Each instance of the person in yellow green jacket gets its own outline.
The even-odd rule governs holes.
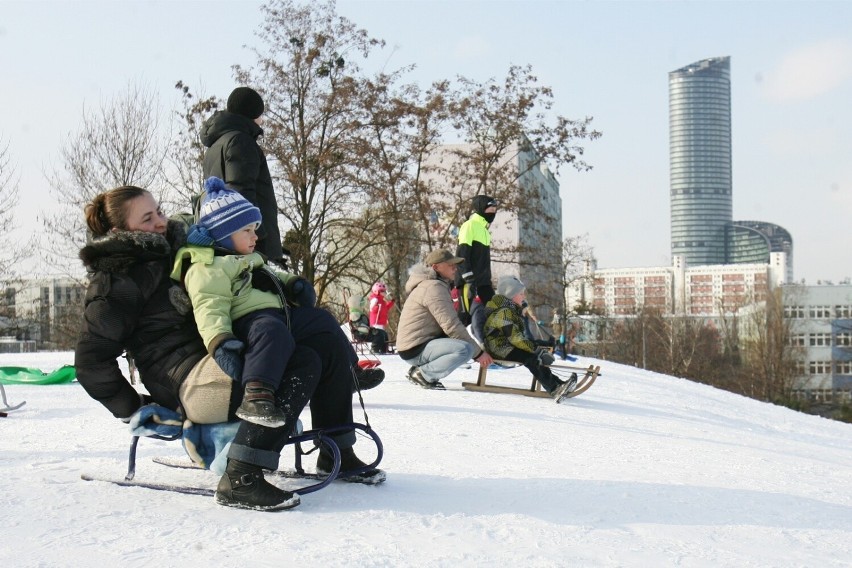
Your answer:
[[[210,177],[205,184],[206,194],[200,209],[198,221],[191,227],[187,236],[187,245],[177,252],[171,277],[184,285],[191,302],[199,332],[206,347],[217,363],[230,377],[244,386],[244,397],[235,414],[243,420],[271,428],[283,426],[286,420],[286,413],[277,406],[274,394],[278,389],[288,363],[296,347],[290,326],[287,298],[292,296],[302,303],[314,305],[316,297],[312,287],[304,278],[273,270],[266,265],[265,258],[254,250],[258,239],[256,231],[261,221],[261,211],[238,193],[225,187],[222,179]]]
[[[456,256],[464,259],[457,272],[456,285],[459,289],[463,289],[465,279],[471,280],[482,303],[485,304],[495,295],[492,280],[490,251],[491,237],[489,226],[495,218],[498,202],[488,195],[478,195],[473,198],[472,203],[473,212],[460,228],[458,238],[458,245]]]

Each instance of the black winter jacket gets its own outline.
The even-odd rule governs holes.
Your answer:
[[[89,272],[90,280],[85,299],[84,320],[75,353],[75,364],[78,380],[90,396],[101,403],[117,417],[124,419],[130,417],[141,405],[140,397],[121,373],[117,360],[125,350],[132,356],[143,384],[154,402],[175,410],[180,404],[178,394],[180,385],[194,365],[207,353],[197,330],[186,293],[170,279],[173,251],[185,242],[185,226],[179,222],[169,221],[166,237],[153,233],[121,231],[95,241],[80,250],[80,257]]]
[[[202,124],[200,136],[201,141],[208,149],[205,154],[203,166],[204,177],[217,176],[231,188],[239,192],[260,210],[263,220],[259,230],[256,251],[262,253],[271,260],[277,260],[283,258],[283,252],[278,222],[278,207],[273,188],[272,180],[265,155],[256,140],[263,132],[260,126],[247,117],[225,111],[218,111]]]

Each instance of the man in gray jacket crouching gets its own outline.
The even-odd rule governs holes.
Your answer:
[[[427,254],[423,264],[414,266],[405,287],[408,296],[401,313],[396,340],[397,352],[404,361],[411,365],[407,378],[413,383],[427,389],[446,389],[440,380],[472,358],[482,366],[488,366],[494,361],[468,333],[455,310],[450,292],[459,265],[464,259],[455,256],[446,249],[438,249]]]

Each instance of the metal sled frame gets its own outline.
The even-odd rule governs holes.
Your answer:
[[[378,435],[370,426],[358,423],[351,423],[346,425],[329,428],[307,430],[288,439],[284,446],[293,445],[295,450],[295,473],[297,477],[306,475],[301,462],[302,456],[308,455],[319,449],[320,444],[326,445],[331,452],[334,460],[332,471],[317,483],[308,485],[297,490],[298,494],[302,495],[318,491],[340,477],[358,475],[377,467],[383,457],[383,445]],[[335,434],[354,430],[361,430],[372,439],[376,446],[377,454],[374,461],[358,469],[348,471],[342,476],[340,471],[341,461],[340,450],[331,436]],[[128,459],[128,469],[124,480],[129,482],[134,479],[136,471],[136,452],[140,436],[132,436]],[[170,441],[180,439],[180,435],[171,437],[155,435],[145,437]],[[312,442],[314,447],[306,451],[301,448],[301,442]]]
[[[463,382],[462,386],[468,390],[482,392],[513,394],[535,397],[549,398],[550,394],[543,390],[537,379],[533,377],[532,382],[529,388],[511,387],[486,384],[487,367],[480,367],[477,383]],[[590,388],[600,374],[600,367],[591,365],[587,368],[555,364],[550,366],[551,370],[564,369],[575,371],[584,371],[584,375],[578,379],[577,386],[568,396],[569,398],[581,394]]]
[[[26,404],[26,400],[16,405],[10,405],[7,400],[6,393],[2,383],[0,383],[0,396],[2,396],[2,403],[3,405],[0,409],[0,416],[6,416],[7,412],[16,410],[20,408]]]

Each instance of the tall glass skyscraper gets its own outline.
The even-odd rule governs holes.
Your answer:
[[[684,258],[689,266],[726,264],[726,228],[732,221],[732,198],[730,58],[726,56],[702,60],[669,73],[671,253]]]

